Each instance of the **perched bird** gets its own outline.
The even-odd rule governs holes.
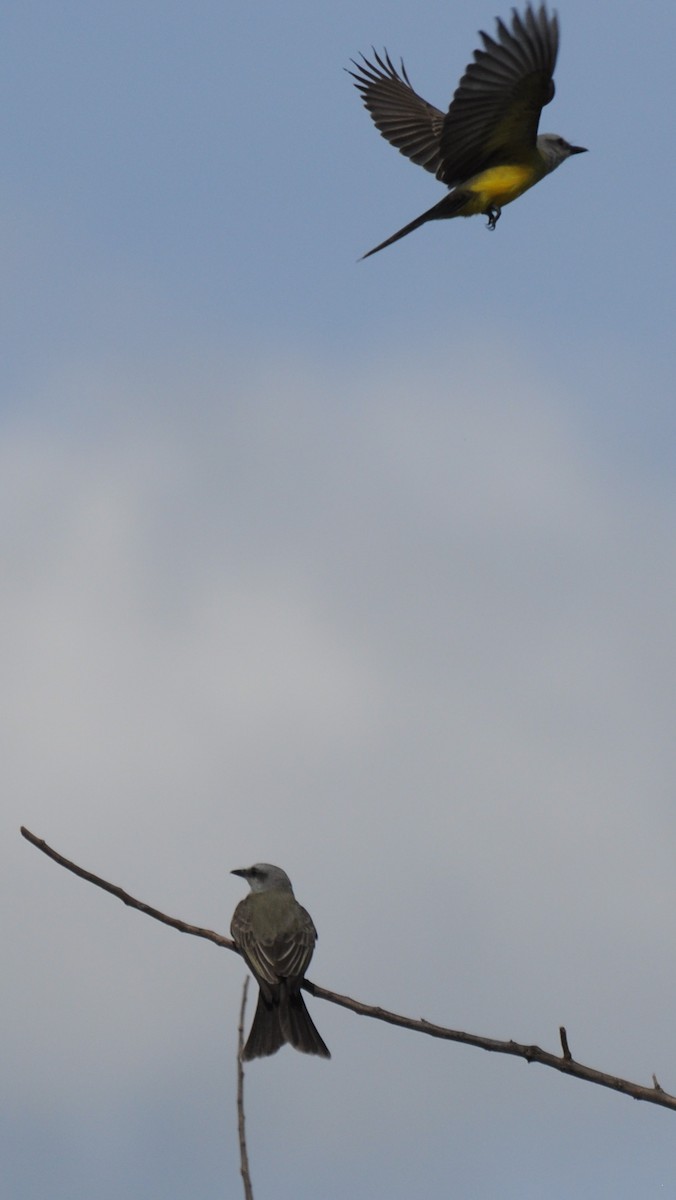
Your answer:
[[[369,257],[430,220],[485,214],[490,228],[494,230],[503,206],[517,198],[572,155],[585,152],[586,148],[572,145],[556,134],[537,134],[541,110],[555,95],[553,76],[558,51],[559,31],[557,14],[549,15],[544,4],[536,10],[529,3],[522,17],[513,8],[511,29],[497,17],[497,38],[480,31],[483,49],[477,49],[458,86],[446,115],[415,93],[402,62],[398,73],[386,51],[383,58],[374,51],[375,62],[351,60],[356,71],[349,70],[379,132],[404,155],[434,174],[451,190],[440,202],[363,256]]]
[[[301,994],[300,987],[313,953],[317,933],[309,913],[296,901],[288,875],[280,867],[259,862],[252,867],[231,871],[249,882],[251,893],[237,905],[231,923],[232,937],[259,985],[258,1003],[252,1026],[242,1057],[246,1060],[272,1055],[287,1042],[301,1052],[330,1058],[330,1053],[311,1020]]]

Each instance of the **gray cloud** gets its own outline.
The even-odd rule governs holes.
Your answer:
[[[627,480],[595,451],[566,395],[513,348],[492,369],[471,344],[420,364],[404,354],[384,369],[363,363],[355,391],[344,368],[321,371],[300,359],[251,365],[218,358],[191,370],[122,366],[97,387],[95,367],[66,373],[71,383],[51,400],[65,414],[97,406],[92,435],[74,419],[56,430],[17,421],[5,444],[0,486],[6,545],[3,597],[7,826],[3,852],[5,876],[21,894],[23,935],[11,950],[10,1017],[26,1034],[10,1054],[20,1091],[37,1124],[57,1105],[62,1124],[144,1088],[151,1106],[181,1087],[230,1090],[240,966],[120,908],[20,845],[14,828],[23,821],[66,854],[175,914],[225,930],[239,892],[226,870],[261,858],[283,863],[321,930],[313,977],[342,991],[460,1027],[554,1044],[558,1022],[570,1023],[574,1051],[611,1070],[669,1075],[672,912],[673,681],[674,496]],[[351,1146],[365,1171],[356,1122],[379,1116],[387,1145],[432,1105],[429,1154],[443,1154],[450,1070],[463,1093],[478,1076],[477,1107],[499,1078],[527,1112],[533,1103],[530,1073],[374,1027],[315,1003],[317,1022],[333,1051],[332,1075],[304,1076],[317,1138]],[[257,1071],[250,1074],[252,1125],[268,1128],[276,1087],[296,1087],[305,1063],[281,1058],[269,1066],[266,1100]],[[362,1064],[359,1105],[340,1060],[356,1061]],[[536,1085],[560,1119],[560,1081]],[[275,1121],[310,1121],[309,1105],[300,1100]],[[613,1114],[629,1128],[636,1111],[615,1097]],[[395,1098],[402,1069],[414,1107]],[[213,1042],[218,1043],[218,1079],[207,1079]],[[584,1094],[585,1113],[607,1102]]]

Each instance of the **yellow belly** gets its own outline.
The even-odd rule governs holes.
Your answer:
[[[511,166],[499,166],[488,169],[476,175],[462,185],[462,190],[472,194],[463,210],[463,215],[471,215],[484,212],[492,207],[500,208],[517,198],[543,176],[533,165],[520,164]]]

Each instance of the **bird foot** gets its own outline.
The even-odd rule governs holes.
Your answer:
[[[484,212],[488,217],[487,228],[490,230],[495,230],[497,222],[500,218],[501,214],[501,208],[496,206],[491,206]]]

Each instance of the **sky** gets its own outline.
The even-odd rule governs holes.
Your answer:
[[[320,931],[310,979],[360,1000],[478,1034],[558,1048],[563,1023],[576,1059],[676,1093],[673,996],[676,985],[676,545],[673,164],[674,6],[563,3],[556,97],[540,125],[588,148],[506,210],[494,234],[481,218],[430,224],[365,263],[358,256],[442,197],[440,185],[380,139],[343,69],[361,51],[386,46],[427,100],[444,109],[478,39],[505,10],[493,4],[309,4],[26,2],[3,13],[0,58],[2,318],[0,472],[3,759],[3,1171],[13,1200],[239,1195],[235,1102],[236,1027],[245,968],[235,956],[160,925],[57,867],[18,835],[22,823],[72,860],[174,916],[226,933],[244,883],[228,871],[263,860],[284,866]],[[285,1050],[246,1069],[249,1152],[256,1199],[440,1195],[517,1200],[672,1196],[676,1174],[675,1115],[533,1065],[405,1032],[310,998],[311,1013],[333,1054],[329,1064]]]

